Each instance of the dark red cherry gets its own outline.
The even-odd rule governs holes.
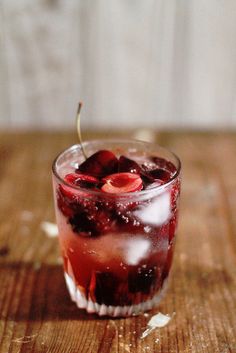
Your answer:
[[[141,177],[137,174],[131,173],[115,173],[104,178],[101,180],[105,183],[101,188],[101,190],[108,193],[118,193],[133,192],[138,191],[142,189],[143,185]]]
[[[117,172],[118,168],[118,160],[114,154],[110,151],[106,150],[100,150],[92,155],[88,158],[80,165],[76,171],[77,172],[81,172],[86,174],[89,175],[100,178],[113,173]]]
[[[148,266],[146,268],[142,267],[136,272],[130,272],[128,276],[128,281],[129,291],[132,293],[142,292],[143,293],[149,294],[151,290],[157,283],[159,279],[158,276],[158,272],[155,265],[152,267]]]
[[[131,173],[140,174],[141,172],[141,167],[134,161],[133,160],[126,157],[122,155],[123,156],[120,156],[118,164],[118,172],[127,172]]]
[[[176,172],[176,168],[174,164],[170,161],[167,160],[163,158],[154,156],[155,157],[151,157],[151,160],[156,164],[158,168],[165,169],[169,170],[171,173],[175,173]]]
[[[171,178],[171,173],[167,170],[159,168],[149,171],[149,175],[155,179],[157,179],[162,180],[166,182],[170,180]]]
[[[85,188],[89,188],[93,187],[100,182],[99,181],[97,178],[96,178],[92,176],[83,174],[81,173],[69,173],[71,174],[67,174],[64,179],[69,183],[73,185],[78,186]]]
[[[64,190],[61,184],[60,184],[58,188],[57,195],[57,203],[58,207],[61,211],[66,217],[71,217],[73,214],[73,210],[71,206],[70,205],[71,200],[73,201],[72,197],[73,197],[71,193],[65,189]],[[64,187],[66,188],[65,185]]]
[[[64,178],[65,181],[73,186],[79,186],[83,188],[95,188],[97,184],[98,186],[99,180],[94,177],[88,175],[84,175],[81,173],[69,173],[71,174],[67,174]],[[80,190],[73,189],[69,186],[60,183],[59,187],[61,194],[65,197],[70,201],[72,201],[78,198],[78,197],[82,197],[82,194]]]
[[[103,272],[95,271],[97,272],[93,273],[92,279],[89,290],[92,291],[91,296],[93,296],[97,299],[95,301],[99,304],[111,305],[115,305],[116,303],[117,290],[118,290],[119,282],[118,278],[112,273],[110,272]],[[119,300],[118,303],[116,304],[119,304]]]
[[[112,228],[114,224],[113,218],[111,214],[105,210],[94,209],[90,208],[91,209],[85,209],[84,211],[73,214],[73,216],[69,218],[69,222],[71,225],[74,232],[86,237],[92,237],[109,232]]]

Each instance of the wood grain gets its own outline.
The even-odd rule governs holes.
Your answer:
[[[235,155],[236,151],[236,133],[189,133],[185,132],[171,133],[164,132],[156,135],[157,141],[175,151],[181,158],[183,165],[183,183],[180,220],[175,258],[169,289],[159,308],[146,315],[124,319],[102,319],[78,310],[70,300],[64,282],[57,240],[48,238],[40,228],[40,223],[45,220],[54,221],[50,169],[53,158],[64,148],[76,142],[76,135],[67,133],[36,133],[0,134],[0,353],[48,352],[79,353],[142,353],[146,352],[165,353],[236,353],[236,177]],[[164,313],[175,314],[167,327],[154,331],[145,340],[140,340],[140,336],[152,314],[159,310]],[[86,137],[92,138],[99,135],[91,132]]]

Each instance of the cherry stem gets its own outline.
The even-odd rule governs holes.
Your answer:
[[[87,157],[83,146],[81,133],[80,120],[81,110],[82,106],[82,102],[79,102],[77,112],[76,119],[77,131],[79,139],[79,141],[83,155],[86,160],[87,158]]]

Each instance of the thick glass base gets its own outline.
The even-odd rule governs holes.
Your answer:
[[[71,277],[65,272],[65,279],[70,296],[72,301],[76,303],[77,307],[81,309],[85,309],[89,313],[95,313],[100,316],[123,317],[141,314],[146,311],[150,310],[158,305],[164,294],[166,290],[167,286],[167,282],[166,280],[161,290],[157,293],[150,299],[141,303],[128,306],[116,306],[101,304],[92,301],[91,298],[86,298],[82,292],[75,284]]]

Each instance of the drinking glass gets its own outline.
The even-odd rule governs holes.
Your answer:
[[[78,307],[99,315],[118,316],[128,316],[149,310],[158,304],[165,290],[173,256],[178,215],[178,203],[180,191],[180,173],[181,165],[177,156],[166,149],[154,144],[131,140],[84,141],[83,145],[88,157],[99,150],[110,150],[117,156],[124,155],[140,164],[144,163],[148,166],[149,161],[157,159],[175,167],[175,173],[167,183],[155,185],[141,191],[116,194],[112,194],[80,187],[69,184],[64,180],[64,176],[69,173],[73,173],[78,166],[84,159],[80,145],[75,145],[60,153],[53,163],[53,185],[56,216],[59,233],[59,241],[64,264],[64,271],[66,283],[71,297]]]

